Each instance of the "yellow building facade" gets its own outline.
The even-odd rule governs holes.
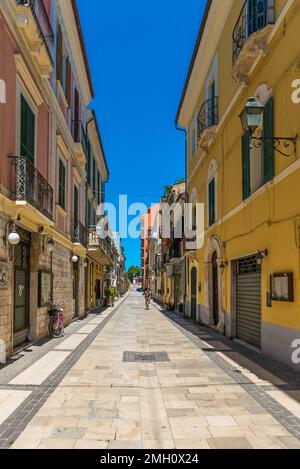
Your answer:
[[[296,0],[210,0],[207,5],[177,116],[177,124],[187,131],[187,182],[189,203],[204,204],[204,239],[198,250],[186,252],[187,282],[186,314],[195,320],[216,328],[229,337],[239,339],[260,349],[266,354],[298,369],[292,358],[296,340],[300,338],[300,287],[299,283],[300,255],[300,143],[276,141],[276,137],[293,138],[300,134],[300,106],[297,102],[297,82],[300,78],[300,47],[299,43],[300,3]],[[262,122],[251,139],[249,133],[243,132],[240,117],[250,97],[255,97],[264,107]]]

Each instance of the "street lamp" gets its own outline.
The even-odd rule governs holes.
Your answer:
[[[257,253],[257,264],[260,265],[261,265],[263,260],[267,257],[269,253],[268,249],[264,249],[266,250],[259,250]]]
[[[257,148],[261,147],[262,143],[267,145],[280,154],[285,157],[290,157],[295,155],[296,151],[297,137],[253,137],[254,132],[259,128],[263,116],[264,108],[260,101],[253,97],[250,97],[245,108],[239,116],[241,121],[242,127],[245,132],[249,132],[250,137],[253,145]]]
[[[19,245],[20,241],[20,236],[17,232],[15,227],[13,227],[10,232],[8,236],[8,241],[10,245],[15,246]]]
[[[241,122],[243,130],[249,132],[251,136],[260,125],[264,107],[260,102],[253,97],[249,97],[248,101],[246,106],[240,115]]]
[[[48,238],[47,243],[48,252],[51,253],[54,251],[54,246],[55,248],[54,242],[52,238]]]
[[[222,261],[219,266],[221,273],[223,274],[226,268],[229,264],[228,261]]]
[[[78,261],[78,256],[74,254],[71,259],[73,264],[76,264]]]

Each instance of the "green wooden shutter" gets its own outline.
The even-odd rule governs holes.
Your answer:
[[[101,202],[99,202],[103,204],[105,200],[105,183],[103,182],[101,186]]]
[[[87,161],[86,165],[87,181],[90,186],[91,184],[91,145],[89,139],[87,139]]]
[[[65,171],[65,167],[61,160],[59,160],[59,204],[64,210],[65,208]]]
[[[74,226],[77,227],[78,223],[78,190],[76,186],[74,184]]]
[[[34,163],[35,143],[35,116],[23,95],[21,95],[21,140],[20,144],[21,156],[29,158]]]
[[[212,179],[210,183],[209,184],[209,224],[210,226],[214,224],[215,222],[215,179]]]
[[[91,226],[91,206],[90,201],[88,201],[87,210],[87,223],[90,228]]]
[[[93,192],[95,198],[96,192],[96,162],[94,157],[93,160]]]
[[[250,140],[249,133],[247,132],[246,131],[242,137],[242,174],[243,194],[243,198],[244,200],[248,198],[249,197],[251,193],[250,180]]]
[[[263,146],[263,182],[265,183],[271,180],[274,176],[274,150],[272,147],[272,140],[267,140]],[[274,139],[274,101],[272,96],[268,101],[265,107],[263,115],[263,134],[265,138],[270,139]]]
[[[96,190],[98,190],[97,195],[97,201],[99,205],[101,202],[101,187],[100,174],[98,170],[97,173],[97,185],[98,189]]]

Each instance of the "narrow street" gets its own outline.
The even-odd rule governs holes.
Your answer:
[[[69,326],[63,339],[48,341],[32,347],[0,369],[0,446],[6,448],[145,448],[300,448],[300,393],[293,390],[292,376],[287,371],[284,379],[279,376],[282,370],[269,360],[261,357],[254,363],[256,353],[179,317],[172,313],[163,314],[153,303],[149,311],[145,311],[143,296],[131,290],[129,296],[115,306]],[[269,371],[272,366],[277,370],[276,375]]]

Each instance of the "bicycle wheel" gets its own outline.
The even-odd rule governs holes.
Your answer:
[[[63,332],[63,327],[56,327],[57,319],[56,317],[52,317],[50,318],[49,327],[49,334],[54,338],[60,338]]]

